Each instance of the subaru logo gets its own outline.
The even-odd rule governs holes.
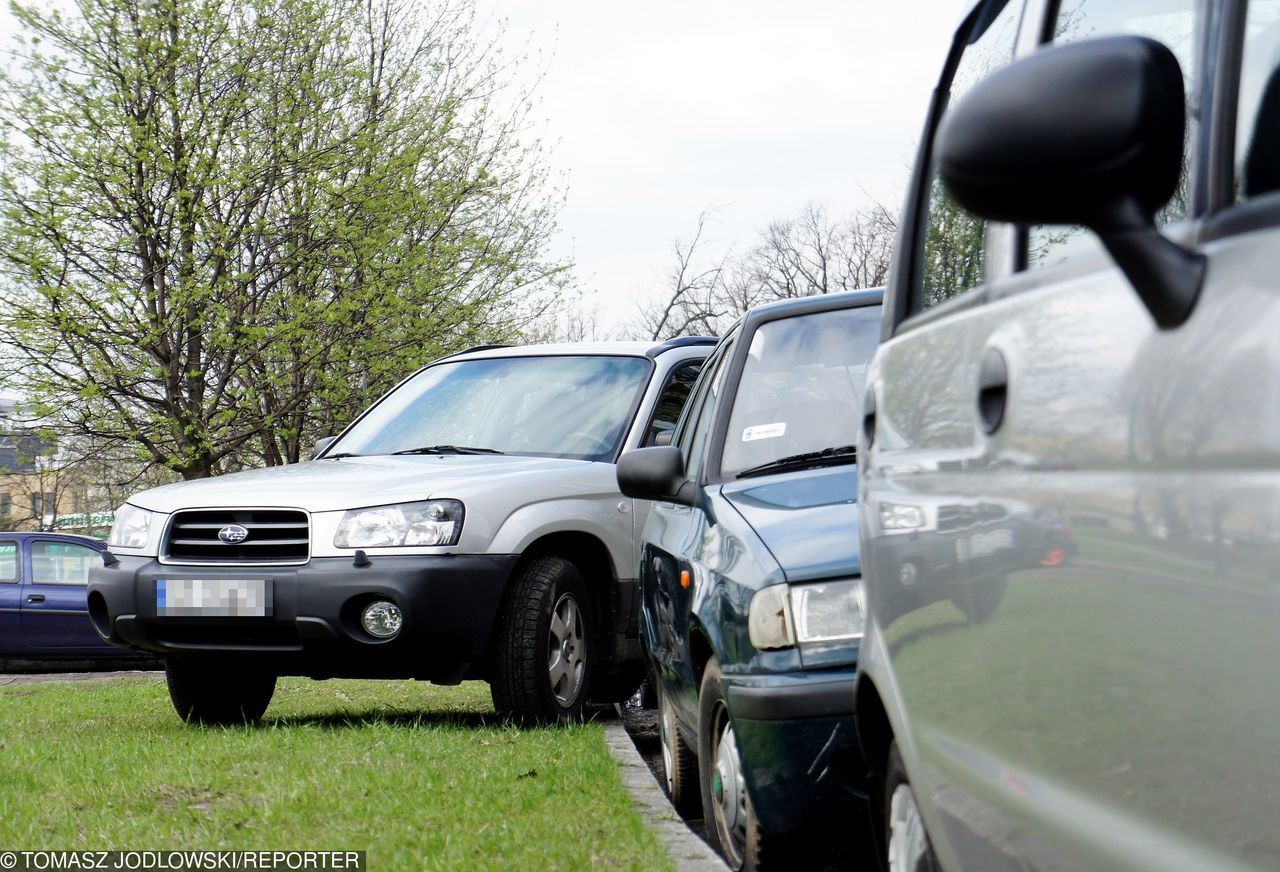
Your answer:
[[[244,541],[248,538],[249,532],[245,527],[235,524],[223,527],[218,533],[218,537],[220,541],[226,544],[237,544]]]

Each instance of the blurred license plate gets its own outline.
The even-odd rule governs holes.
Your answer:
[[[239,617],[263,617],[272,615],[271,583],[266,579],[157,579],[156,584],[156,606],[158,616]]]

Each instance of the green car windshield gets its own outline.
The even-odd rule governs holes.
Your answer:
[[[653,366],[647,358],[614,356],[541,356],[486,358],[436,364],[418,373],[377,404],[329,449],[328,456],[379,455],[402,453],[493,453],[546,456],[598,461],[614,459]]]
[[[770,470],[792,460],[814,465],[852,461],[863,401],[865,371],[879,339],[881,308],[877,305],[799,315],[766,322],[755,331],[736,392],[721,459],[721,475],[728,479]]]

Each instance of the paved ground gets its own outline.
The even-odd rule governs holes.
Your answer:
[[[677,813],[667,800],[665,790],[662,786],[661,749],[656,710],[640,708],[637,697],[620,708],[621,719],[638,753],[650,770],[653,782],[669,814],[674,817]],[[842,872],[846,870],[875,869],[874,859],[857,851],[852,843],[836,843],[814,846],[818,855],[811,866],[804,867],[827,872]],[[701,839],[706,840],[706,832],[703,819],[685,819],[684,824]]]

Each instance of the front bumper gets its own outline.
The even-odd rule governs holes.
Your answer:
[[[766,830],[787,833],[838,822],[847,827],[850,820],[866,820],[866,789],[861,776],[860,755],[853,715],[855,668],[765,675],[725,675],[726,693],[749,793],[757,816]]]
[[[507,581],[518,555],[373,556],[369,565],[356,567],[350,557],[316,558],[301,566],[261,567],[163,565],[153,558],[119,556],[119,564],[91,570],[88,591],[90,616],[100,635],[117,645],[193,659],[251,661],[255,667],[287,675],[322,677],[412,678],[451,682],[483,675],[489,643]],[[272,586],[272,615],[265,617],[163,617],[156,614],[156,581],[179,578],[268,578]],[[376,639],[360,629],[359,614],[364,605],[379,598],[392,601],[403,611],[403,630],[391,640]]]

